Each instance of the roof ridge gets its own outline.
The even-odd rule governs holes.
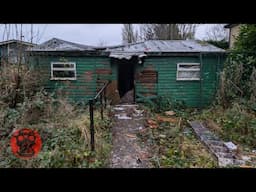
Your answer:
[[[44,42],[41,44],[39,45],[42,45],[46,43],[51,41],[56,40],[70,44],[76,45],[80,46],[87,47],[95,48],[96,46],[89,45],[77,43],[65,40],[58,38],[54,37],[50,39],[49,40]]]

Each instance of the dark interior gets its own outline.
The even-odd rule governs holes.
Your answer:
[[[126,93],[134,88],[134,62],[125,60],[121,60],[123,61],[118,64],[118,88],[120,96],[121,97],[123,97],[125,94]]]

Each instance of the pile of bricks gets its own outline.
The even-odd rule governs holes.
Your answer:
[[[236,151],[232,150],[229,149],[220,138],[215,135],[205,127],[201,123],[197,121],[192,121],[194,122],[189,122],[193,130],[199,139],[208,149],[211,154],[216,158],[218,162],[218,166],[221,167],[232,166],[232,167],[244,165],[247,163],[236,155]]]

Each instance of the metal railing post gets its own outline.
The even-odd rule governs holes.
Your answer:
[[[89,105],[90,121],[90,127],[91,141],[90,140],[91,147],[91,151],[94,151],[95,150],[94,135],[94,123],[93,108],[94,101],[95,100],[91,99],[89,101]]]
[[[94,121],[94,108],[93,110],[94,105],[97,100],[98,97],[100,97],[101,113],[101,117],[102,121],[104,117],[103,114],[104,107],[103,104],[103,99],[104,99],[104,104],[106,109],[106,87],[107,87],[109,83],[110,82],[104,84],[104,85],[96,95],[94,98],[89,100],[89,105],[90,121],[90,134],[91,138],[90,142],[91,146],[91,151],[95,151],[95,138]],[[103,98],[103,94],[104,94],[104,98]]]
[[[104,107],[105,109],[107,104],[106,99],[106,89],[104,89]]]
[[[101,111],[101,118],[103,121],[103,97],[101,93],[100,97],[100,101]]]

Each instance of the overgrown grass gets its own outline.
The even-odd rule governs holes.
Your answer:
[[[0,163],[0,167],[29,167],[50,168],[73,167],[87,167],[91,168],[96,167],[104,167],[107,165],[108,155],[111,148],[110,121],[105,113],[105,120],[101,122],[100,116],[98,111],[95,111],[95,128],[96,132],[95,136],[96,148],[96,152],[92,153],[90,150],[89,117],[87,108],[83,109],[72,109],[72,106],[62,100],[59,106],[49,114],[52,117],[40,116],[37,120],[29,121],[25,120],[20,108],[11,110],[4,118],[14,117],[7,125],[11,125],[13,130],[26,127],[27,128],[36,129],[42,137],[43,145],[42,149],[38,155],[38,156],[30,160],[24,160],[17,158],[12,154],[10,146],[10,139],[12,131],[8,131],[8,135],[2,135],[1,140]]]
[[[190,109],[174,108],[173,109],[176,113],[176,115],[167,117],[164,113],[157,113],[152,110],[152,108],[144,107],[145,111],[147,111],[148,118],[158,124],[157,125],[156,128],[149,128],[150,134],[145,135],[141,135],[142,138],[147,137],[151,139],[153,144],[152,147],[155,152],[155,157],[152,158],[152,162],[156,167],[167,168],[210,168],[217,167],[217,163],[213,156],[212,156],[195,136],[191,128],[188,127],[187,122],[191,114],[196,114],[198,111]],[[170,119],[170,122],[166,121],[158,121],[161,120],[158,116],[165,118]],[[172,108],[168,108],[169,111]]]
[[[256,148],[256,114],[252,107],[247,105],[243,102],[239,101],[234,101],[229,108],[225,109],[218,105],[204,110],[199,114],[193,117],[207,122],[210,120],[214,122],[216,129],[212,130],[214,131],[226,141],[231,141],[237,144],[241,144],[245,147]],[[209,128],[214,127],[211,125],[209,125]],[[210,124],[212,123],[207,123]]]
[[[0,167],[12,167],[31,168],[29,167],[46,168],[77,167],[106,167],[111,147],[111,137],[110,130],[111,122],[108,116],[108,112],[106,109],[103,122],[100,118],[99,112],[96,110],[94,115],[95,119],[95,141],[96,145],[93,154],[90,150],[89,117],[89,111],[86,105],[72,104],[63,97],[57,96],[54,93],[50,94],[43,90],[43,84],[44,80],[40,78],[40,71],[36,71],[30,68],[29,65],[20,65],[22,64],[12,65],[7,63],[1,66],[0,71],[1,78],[0,79]],[[29,160],[23,160],[18,158],[13,155],[10,146],[10,139],[13,132],[21,128],[30,128],[38,131],[42,139],[42,149],[37,156]]]

